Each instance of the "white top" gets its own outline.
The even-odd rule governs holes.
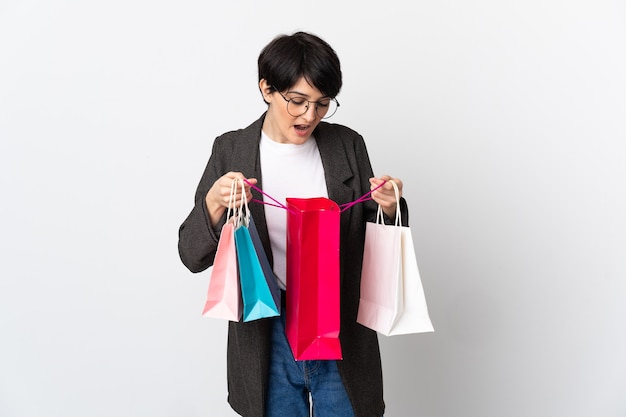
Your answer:
[[[262,188],[265,193],[271,196],[286,206],[286,198],[299,198],[328,197],[321,157],[314,137],[312,136],[303,144],[289,144],[274,142],[262,131],[260,145],[260,160],[262,175]],[[273,269],[278,279],[279,288],[286,289],[286,218],[287,214],[285,209],[272,206],[266,204],[264,207],[273,256]],[[269,198],[264,197],[264,202],[273,203]]]

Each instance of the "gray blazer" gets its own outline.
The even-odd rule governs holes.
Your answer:
[[[355,205],[341,214],[340,229],[341,323],[340,338],[344,360],[337,361],[338,368],[357,417],[380,417],[384,411],[381,362],[377,334],[356,322],[359,300],[361,268],[366,222],[375,220],[376,205],[372,200]],[[205,202],[206,193],[217,179],[229,171],[240,171],[248,178],[258,178],[258,188],[263,189],[262,172],[259,154],[259,144],[264,115],[246,128],[226,133],[215,139],[211,155],[196,192],[194,208],[179,229],[179,252],[182,262],[193,272],[202,271],[212,265],[225,215],[216,228],[211,227]],[[263,417],[268,374],[271,326],[271,320],[258,320],[249,322],[229,322],[227,358],[228,401],[234,410],[245,417]],[[321,122],[314,132],[324,169],[329,198],[339,205],[353,201],[368,192],[370,188],[369,180],[373,173],[363,137],[345,126]],[[250,209],[269,260],[273,260],[263,204],[251,204]],[[400,205],[404,225],[408,225],[408,211],[403,198]],[[262,195],[253,189],[253,197],[262,201]]]

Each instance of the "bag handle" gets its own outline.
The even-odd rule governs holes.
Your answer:
[[[226,223],[228,223],[232,218],[236,216],[235,197],[237,186],[236,178],[232,180],[230,194],[228,202],[228,206],[226,218]]]
[[[388,180],[384,180],[383,182],[362,196],[358,198],[358,199],[351,202],[340,205],[341,212],[345,211],[353,206],[362,202],[372,200],[371,196],[370,198],[371,193],[375,191],[384,185],[387,181]]]
[[[258,187],[251,183],[246,179],[241,180],[242,181],[249,185],[253,189],[272,200],[272,202],[268,202],[261,200],[253,199],[252,202],[259,203],[288,210],[290,209],[285,205],[266,193]],[[351,202],[340,205],[340,212],[343,212],[355,205],[367,201],[372,200],[371,193],[375,191],[384,185],[388,180],[384,180],[383,182],[368,192],[357,199]],[[399,195],[396,184],[394,185],[396,192],[396,199],[399,203]],[[247,200],[246,202],[246,208],[247,206]]]
[[[399,190],[397,184],[392,180],[388,180],[392,185],[394,189],[395,196],[396,202],[396,207],[395,226],[401,226],[402,222],[401,221],[401,216],[400,203]],[[380,224],[384,224],[382,209],[380,205],[378,205],[376,223]]]
[[[247,184],[253,189],[257,191],[263,195],[267,197],[275,203],[270,203],[255,199],[251,201],[285,209],[289,209],[285,205],[281,203],[277,200],[271,196],[266,193],[262,190],[253,184],[246,179],[241,180],[243,181]]]
[[[243,224],[244,226],[248,227],[250,220],[250,213],[247,200],[245,193],[245,187],[243,179],[235,179],[241,187],[241,192],[242,194],[236,221],[236,227],[237,227]]]

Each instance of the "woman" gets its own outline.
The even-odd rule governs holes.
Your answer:
[[[348,127],[321,121],[333,115],[339,105],[335,98],[343,85],[340,63],[335,51],[323,39],[308,33],[299,32],[278,36],[263,49],[258,59],[259,89],[268,107],[266,112],[247,128],[229,132],[215,139],[211,155],[196,192],[195,205],[179,230],[179,253],[184,264],[194,273],[212,266],[221,228],[224,223],[233,179],[242,178],[283,203],[287,197],[327,197],[339,204],[349,203],[372,190],[372,201],[357,204],[341,214],[340,254],[341,286],[341,341],[343,361],[295,361],[287,344],[284,328],[284,316],[247,322],[229,322],[227,359],[229,403],[236,412],[245,417],[296,417],[309,415],[309,397],[312,401],[315,417],[381,417],[384,411],[381,362],[377,334],[356,322],[359,298],[361,268],[366,221],[374,221],[377,203],[383,208],[387,224],[399,208],[406,226],[409,217],[405,201],[402,197],[398,208],[392,185],[384,181],[393,179],[402,192],[402,181],[388,176],[374,177],[363,138]],[[250,204],[250,210],[281,289],[286,290],[286,212],[270,205]],[[247,201],[264,199],[260,192],[246,185],[245,192]]]

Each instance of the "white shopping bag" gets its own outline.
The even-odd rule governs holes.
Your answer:
[[[384,225],[382,218],[382,210],[379,205],[376,223],[367,223],[366,229],[365,243],[361,279],[361,291],[357,322],[386,336],[434,331],[429,315],[415,253],[410,228],[402,226],[399,201],[399,192],[396,184],[391,181],[394,187],[398,206],[394,225]]]

